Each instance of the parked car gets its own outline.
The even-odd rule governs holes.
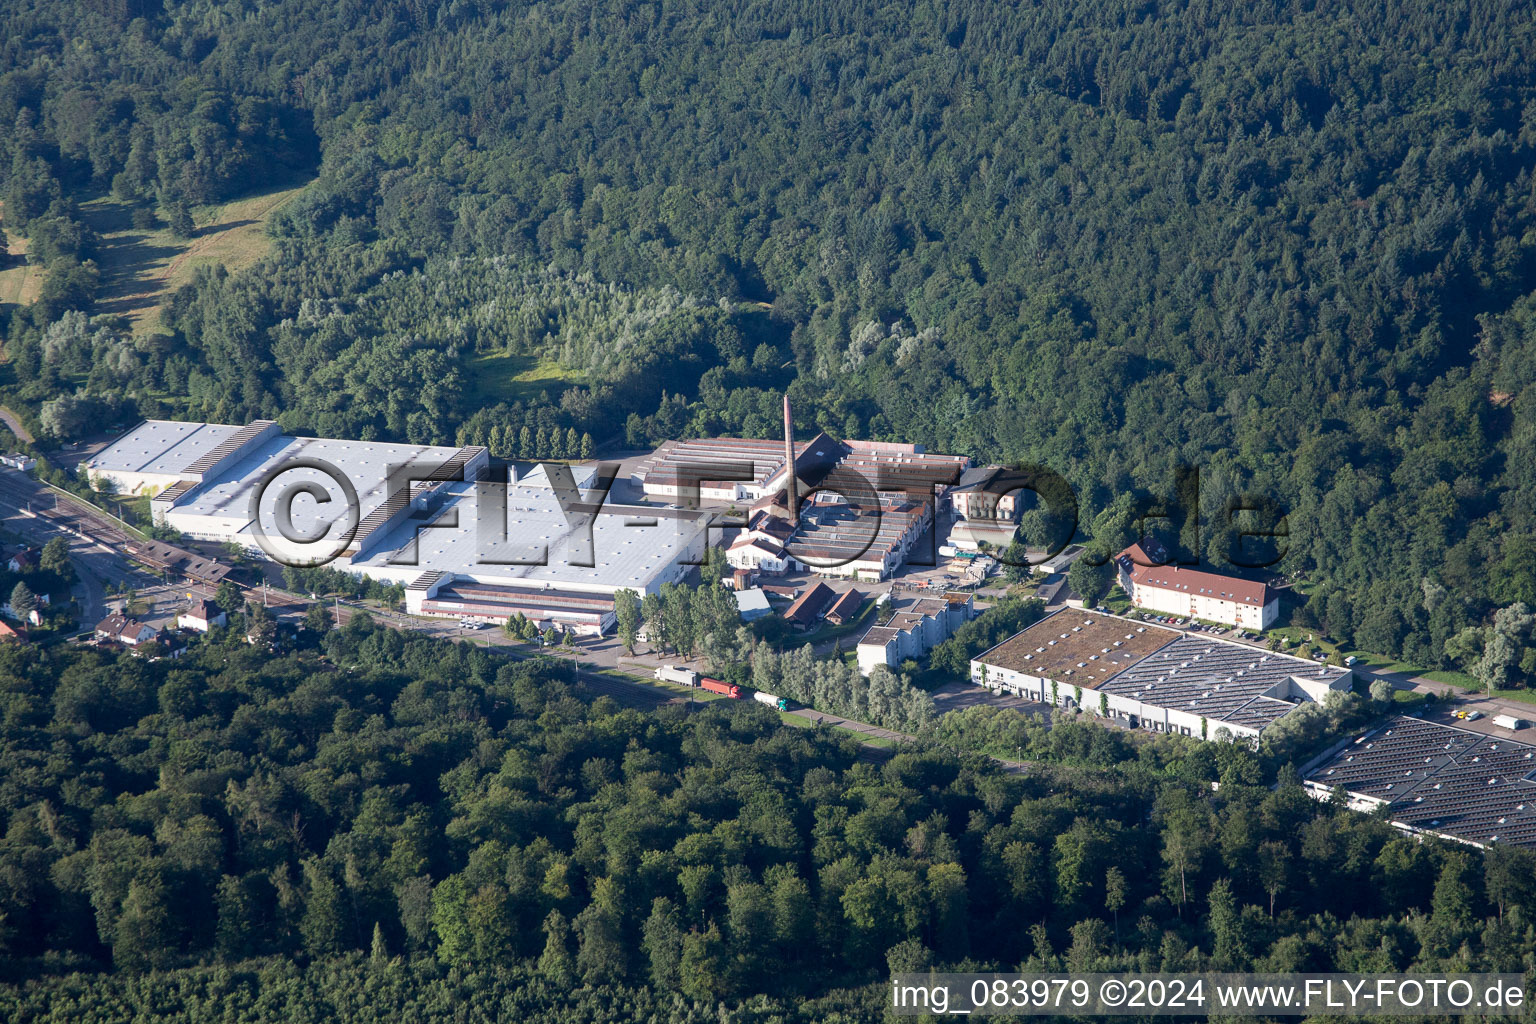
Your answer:
[[[1472,710],[1467,712],[1465,716],[1468,721],[1478,720],[1483,717],[1482,713],[1476,710]]]

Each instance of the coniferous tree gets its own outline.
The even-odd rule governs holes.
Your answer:
[[[30,587],[23,581],[18,581],[12,589],[9,599],[9,603],[13,612],[19,617],[24,618],[38,607],[38,599]]]
[[[172,232],[178,239],[191,239],[196,232],[195,224],[186,203],[182,201],[178,201],[172,204],[169,214],[169,225]]]
[[[545,919],[543,925],[545,944],[538,961],[538,971],[553,984],[562,987],[570,985],[575,977],[575,962],[569,951],[570,927],[566,919],[558,911],[552,910]]]
[[[643,928],[643,948],[648,958],[650,979],[659,988],[676,990],[679,984],[683,941],[683,933],[675,905],[666,897],[657,897],[653,902],[651,912]]]
[[[305,887],[303,916],[300,928],[306,953],[312,956],[323,956],[339,952],[344,948],[347,929],[341,889],[332,876],[327,866],[317,858],[309,858],[303,865]]]

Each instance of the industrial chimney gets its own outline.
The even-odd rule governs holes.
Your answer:
[[[790,522],[798,522],[798,483],[796,473],[792,418],[790,401],[786,392],[783,405],[784,423],[784,440],[787,471],[786,475],[785,492]]]

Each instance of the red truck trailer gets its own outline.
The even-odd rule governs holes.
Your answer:
[[[702,677],[699,685],[704,689],[734,699],[740,699],[742,695],[740,687],[709,677]]]

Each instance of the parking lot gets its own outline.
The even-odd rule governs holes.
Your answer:
[[[1429,721],[1501,738],[1519,738],[1528,742],[1536,742],[1536,728],[1532,728],[1529,723],[1536,722],[1536,706],[1516,701],[1469,692],[1455,694],[1458,699],[1449,702],[1439,701],[1422,705],[1421,717]],[[1528,724],[1512,729],[1508,727],[1507,722],[1509,718]]]
[[[987,688],[968,682],[957,681],[946,684],[934,690],[931,695],[940,714],[976,706],[989,706],[1048,715],[1052,709],[1049,705],[1007,693],[995,694]]]
[[[1189,632],[1200,632],[1232,641],[1260,645],[1264,642],[1261,634],[1238,628],[1209,624],[1190,619],[1167,615],[1143,614],[1139,620]],[[1100,606],[1094,610],[1109,615],[1109,609]]]

